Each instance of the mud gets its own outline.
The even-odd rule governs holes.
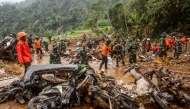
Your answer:
[[[146,62],[138,62],[139,67],[141,72],[144,73],[145,73],[148,71],[155,69],[160,69],[161,67],[165,67],[169,69],[173,72],[180,72],[181,74],[185,73],[190,75],[190,73],[189,62],[183,62],[184,58],[185,59],[187,58],[182,56],[179,58],[182,60],[174,61],[170,61],[167,63],[158,64],[154,61]],[[132,83],[134,82],[134,78],[128,73],[125,75],[123,75],[124,70],[129,67],[128,60],[128,59],[125,60],[126,66],[122,66],[121,62],[119,67],[115,67],[116,65],[115,60],[113,60],[113,63],[109,65],[107,70],[105,70],[106,75],[108,76],[112,76],[118,79],[123,81],[125,83]],[[3,75],[9,77],[13,77],[13,79],[17,79],[21,78],[24,70],[23,66],[18,65],[20,64],[15,63],[11,63],[3,61],[0,61],[0,77],[3,78]],[[0,109],[27,109],[27,103],[24,105],[19,104],[15,103],[12,101],[8,101],[8,102],[1,104],[0,105]],[[49,53],[45,53],[45,56],[41,59],[37,59],[35,53],[33,56],[33,60],[32,65],[47,64],[49,64]],[[91,61],[89,62],[90,66],[94,68],[96,72],[100,72],[99,71],[98,69],[101,62],[101,60],[97,60],[99,61]],[[156,109],[153,105],[148,102],[145,102],[145,101],[141,99],[142,100],[139,99],[138,101],[144,104],[145,108],[148,109]],[[83,105],[76,107],[70,109],[95,109],[87,105]],[[62,58],[62,62],[63,64],[67,64],[69,63],[68,58]],[[10,80],[4,81],[5,82],[0,81],[0,86],[4,84],[8,84],[12,82]],[[173,54],[169,53],[169,56],[172,57],[172,55]],[[153,82],[157,82],[157,81],[153,79]],[[2,72],[6,72],[7,73],[2,73]],[[105,66],[101,67],[104,68],[104,67]],[[75,47],[70,47],[73,48]],[[189,108],[184,108],[187,109]]]

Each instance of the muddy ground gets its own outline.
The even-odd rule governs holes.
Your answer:
[[[177,61],[171,60],[167,63],[157,64],[155,60],[154,60],[147,62],[138,62],[139,67],[141,72],[144,73],[153,69],[158,69],[162,67],[166,67],[167,68],[171,71],[176,72],[181,72],[181,74],[190,74],[190,72],[189,61],[184,61],[188,59],[187,58],[181,55],[180,60]],[[18,79],[22,77],[22,73],[24,69],[23,67],[16,63],[12,63],[4,61],[0,61],[0,73],[1,71],[0,76],[2,79],[5,75],[4,80],[6,77],[10,77],[14,79]],[[128,72],[126,75],[123,75],[124,70],[127,68],[128,68],[129,63],[127,57],[125,61],[126,65],[127,66],[122,66],[121,62],[119,67],[115,67],[115,60],[113,60],[113,64],[109,65],[108,66],[109,70],[105,70],[106,74],[106,75],[115,77],[116,78],[124,81],[125,82],[134,82],[134,80]],[[27,109],[27,104],[23,105],[15,103],[13,101],[9,101],[2,104],[0,104],[0,109]],[[43,64],[49,64],[49,53],[46,53],[43,59],[38,59],[34,58],[36,57],[35,53],[33,56],[33,60],[32,64],[34,65]],[[101,61],[92,61],[91,63],[90,61],[91,68],[92,66],[95,70],[95,71],[99,72],[99,70],[98,69]],[[71,108],[74,109],[94,109],[88,105],[80,105],[82,106]],[[0,87],[5,84],[9,84],[11,81],[8,79],[3,82],[3,78],[2,81],[0,79]],[[148,104],[144,106],[147,109],[155,109],[155,107],[149,104]],[[70,62],[65,58],[63,59],[62,57],[62,63],[67,64]],[[4,68],[7,74],[3,73]],[[169,53],[169,56],[172,57],[172,55],[173,54]],[[100,45],[102,45],[101,43]],[[73,48],[72,46],[71,48]],[[84,102],[83,104],[85,104]],[[104,69],[104,66],[103,67]]]

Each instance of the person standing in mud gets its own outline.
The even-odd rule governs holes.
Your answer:
[[[26,41],[27,34],[24,32],[19,32],[18,34],[18,38],[19,40],[16,46],[16,49],[18,57],[18,61],[21,66],[24,65],[25,70],[24,71],[24,75],[26,73],[27,69],[31,64],[32,60],[32,57],[30,53],[30,49],[28,43]]]
[[[136,60],[137,56],[136,58],[137,52],[139,45],[134,39],[135,38],[130,38],[130,36],[128,40],[129,42],[127,46],[127,50],[126,48],[128,55],[129,53],[129,61],[130,65],[138,63],[137,62],[137,58]]]
[[[34,47],[35,47],[38,58],[42,58],[42,54],[41,43],[39,39],[39,36],[36,36],[36,40],[34,42]]]
[[[144,56],[146,51],[146,45],[147,39],[147,35],[143,38],[142,42],[141,51],[142,56]]]
[[[123,67],[124,65],[125,67],[125,62],[124,62],[126,51],[126,41],[124,39],[121,43],[122,49],[121,58]]]
[[[65,39],[61,39],[60,46],[60,52],[65,53],[66,51],[66,44],[64,40]]]
[[[105,69],[108,69],[107,65],[108,61],[107,55],[109,51],[110,53],[111,51],[111,47],[109,45],[111,42],[111,40],[107,40],[104,46],[103,45],[102,56],[102,61],[100,65],[99,70],[101,70],[103,64],[105,64]]]
[[[33,51],[33,46],[32,35],[29,36],[27,41],[30,49],[30,52],[32,55]]]
[[[162,57],[164,61],[167,62],[167,58],[166,47],[165,37],[167,36],[166,32],[164,32],[161,34],[161,38],[159,40],[159,45],[160,47],[158,52],[157,61],[159,63],[161,63],[161,59]]]
[[[175,48],[174,57],[176,59],[178,59],[182,51],[182,42],[180,38],[182,37],[182,34],[180,32],[177,37]]]
[[[48,52],[49,51],[48,46],[49,45],[47,41],[43,41],[43,44],[45,48],[45,51]]]
[[[52,47],[52,50],[50,54],[50,64],[61,64],[61,56],[67,56],[67,54],[63,54],[63,53],[59,51],[60,47],[59,43],[54,43]]]
[[[86,42],[87,38],[85,33],[84,32],[82,42]]]
[[[84,41],[82,44],[82,48],[79,53],[80,58],[81,60],[81,64],[83,64],[88,65],[87,52],[86,47],[86,43]]]

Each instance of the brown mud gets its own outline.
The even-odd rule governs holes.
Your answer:
[[[158,69],[162,67],[168,68],[170,71],[177,72],[181,72],[181,74],[185,73],[186,74],[190,74],[190,71],[189,62],[183,62],[184,59],[188,60],[183,56],[179,58],[182,59],[177,61],[178,62],[173,61],[169,61],[168,63],[157,64],[156,61],[144,62],[138,62],[139,67],[141,72],[144,73],[151,70],[156,69]],[[112,76],[118,79],[128,83],[130,82],[134,82],[134,80],[128,72],[126,75],[123,75],[124,70],[129,67],[128,60],[127,58],[125,61],[126,65],[127,66],[122,66],[121,62],[119,67],[114,67],[116,66],[115,62],[116,64],[115,60],[113,60],[113,64],[108,66],[109,69],[105,70],[106,75],[108,76]],[[2,61],[3,64],[0,64],[0,70],[3,68],[7,69],[8,75],[13,76],[18,79],[22,77],[22,73],[24,70],[23,66],[18,65],[20,64],[7,62]],[[27,109],[27,103],[23,105],[16,103],[15,103],[11,100],[0,105],[0,109]],[[33,56],[33,60],[32,65],[47,64],[49,64],[49,56],[47,52],[44,57],[41,59],[37,59],[35,53]],[[97,61],[93,61],[89,62],[90,66],[94,68],[96,72],[99,72],[99,66],[101,62],[101,60]],[[94,109],[88,105],[83,106],[82,104],[81,106],[75,107],[70,109]],[[156,109],[154,106],[148,103],[146,103],[142,100],[139,100],[143,103],[145,103],[145,108],[148,109]],[[62,63],[64,64],[68,64],[67,58],[62,59]],[[169,54],[172,58],[172,54],[170,52]],[[10,84],[10,80],[5,82],[9,82]],[[104,67],[105,66],[101,67],[104,68]],[[1,72],[0,74],[1,76]],[[1,84],[1,80],[0,82]],[[4,67],[1,67],[2,66]]]

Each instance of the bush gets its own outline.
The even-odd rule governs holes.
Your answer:
[[[109,26],[109,21],[107,20],[98,20],[98,22],[97,22],[99,26]]]

